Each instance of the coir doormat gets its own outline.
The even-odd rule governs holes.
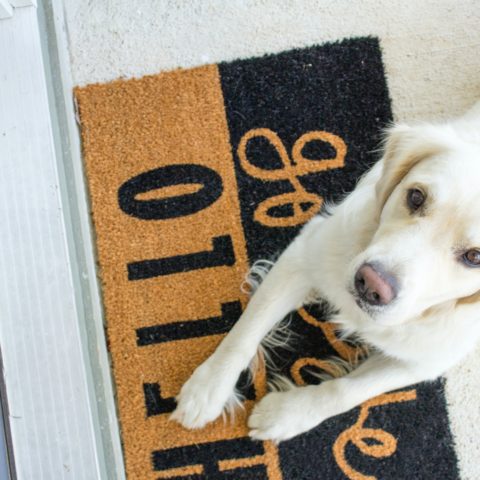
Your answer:
[[[79,88],[75,91],[80,113],[84,155],[91,198],[107,324],[128,479],[267,479],[271,480],[366,479],[458,479],[441,381],[413,386],[402,391],[384,394],[345,414],[328,420],[312,431],[277,446],[269,442],[255,442],[248,439],[245,419],[253,404],[265,391],[265,372],[258,373],[253,386],[242,385],[246,410],[232,424],[219,420],[202,430],[188,431],[167,419],[175,406],[174,397],[191,373],[211,352],[240,315],[247,299],[239,288],[247,271],[254,260],[272,257],[285,248],[306,221],[319,210],[324,200],[335,201],[353,188],[358,177],[373,163],[381,129],[392,117],[378,40],[361,38],[264,57]],[[294,352],[282,352],[282,368],[298,385],[316,381],[307,369],[328,369],[324,359],[333,354],[349,359],[354,347],[337,339],[323,312],[318,309],[300,309],[294,316],[291,328],[297,332]]]

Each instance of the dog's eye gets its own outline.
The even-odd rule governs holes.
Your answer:
[[[476,267],[480,266],[480,250],[472,249],[473,250],[469,250],[463,254],[463,260],[464,262],[467,266]]]
[[[425,195],[421,190],[414,188],[413,189],[409,189],[407,193],[407,204],[410,210],[413,212],[417,210],[424,204],[425,200]]]

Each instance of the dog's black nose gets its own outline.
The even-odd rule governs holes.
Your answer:
[[[371,305],[380,306],[388,305],[396,296],[398,288],[396,278],[391,274],[385,271],[380,264],[374,263],[368,263],[361,266],[356,273],[354,281],[356,290],[360,298]]]

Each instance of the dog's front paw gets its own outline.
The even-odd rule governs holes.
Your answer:
[[[271,440],[278,442],[289,439],[312,428],[322,421],[318,416],[318,412],[312,410],[306,389],[309,387],[300,387],[284,392],[273,392],[266,395],[255,407],[247,422],[250,429],[250,437],[260,440]]]
[[[232,396],[235,395],[234,389],[235,385],[235,377],[223,374],[219,376],[215,368],[211,366],[209,360],[198,367],[187,382],[183,386],[177,398],[177,407],[169,419],[179,422],[185,427],[190,429],[201,428],[221,415],[224,408]]]

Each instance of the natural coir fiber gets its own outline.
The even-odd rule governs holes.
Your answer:
[[[274,258],[293,238],[304,222],[320,211],[323,202],[339,200],[374,161],[380,131],[392,118],[378,40],[360,38],[281,54],[78,88],[75,92],[80,114],[84,157],[91,201],[109,344],[112,360],[128,479],[264,479],[277,480],[358,479],[457,478],[456,462],[447,420],[442,382],[423,384],[373,399],[356,409],[329,420],[312,431],[277,446],[270,442],[253,442],[247,436],[245,420],[255,400],[266,392],[265,372],[260,370],[252,387],[242,377],[239,386],[246,398],[244,411],[240,410],[233,423],[220,419],[204,429],[191,432],[168,420],[180,387],[194,370],[211,352],[240,315],[248,297],[240,289],[245,275],[254,260]],[[291,317],[291,349],[277,352],[278,367],[300,385],[317,381],[311,371],[330,371],[325,359],[334,354],[351,361],[357,353],[354,345],[338,340],[328,320],[328,307],[302,308]]]

